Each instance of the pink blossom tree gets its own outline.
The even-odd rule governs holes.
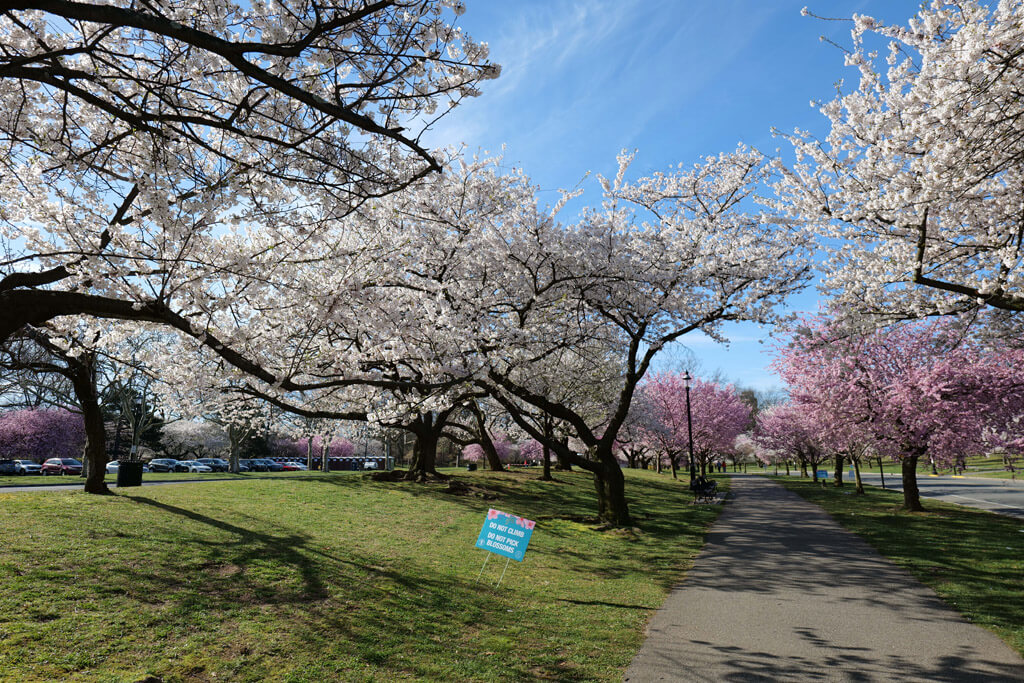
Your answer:
[[[502,464],[509,464],[518,453],[512,442],[508,440],[507,436],[501,433],[488,435],[493,446],[497,457]],[[477,463],[488,462],[488,458],[482,445],[478,442],[474,442],[465,446],[462,451],[462,457],[466,462]]]
[[[809,466],[814,481],[818,481],[817,468],[828,457],[820,436],[820,423],[815,412],[808,410],[807,405],[791,401],[786,403],[778,404],[758,413],[754,433],[755,443],[759,446],[758,457],[767,464],[785,462],[788,471],[788,460],[793,459],[798,462],[804,474]]]
[[[0,457],[8,458],[31,459],[40,462],[51,457],[81,458],[85,442],[85,431],[81,415],[66,410],[24,409],[0,414]]]
[[[519,455],[524,462],[535,463],[542,461],[544,454],[544,446],[538,441],[534,439],[529,439],[518,444]]]
[[[690,415],[688,420],[686,386],[685,378],[677,373],[654,373],[645,384],[653,419],[648,429],[651,441],[665,453],[671,466],[673,477],[677,477],[677,469],[680,458],[689,453],[690,425],[692,421],[692,434],[694,465],[699,467],[702,474],[706,474],[708,465],[715,459],[724,458],[733,449],[736,438],[751,426],[751,409],[733,385],[723,385],[697,378],[693,380],[689,391]]]
[[[1024,413],[1024,384],[1013,369],[1021,367],[1024,357],[1021,350],[986,347],[981,341],[968,337],[949,320],[902,325],[864,333],[854,333],[826,320],[814,320],[793,331],[776,364],[796,403],[818,404],[841,429],[867,430],[877,453],[901,461],[905,510],[922,510],[916,476],[917,463],[926,456],[937,462],[950,463],[980,448],[984,431]]]

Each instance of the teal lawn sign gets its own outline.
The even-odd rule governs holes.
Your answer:
[[[522,562],[536,522],[493,509],[489,509],[484,523],[476,542],[476,547],[489,551],[477,578],[478,582],[490,557],[490,552],[507,558],[505,568],[496,586],[500,585],[511,559]]]

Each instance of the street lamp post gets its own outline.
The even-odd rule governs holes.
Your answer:
[[[688,371],[684,374],[683,379],[685,388],[687,416],[690,472],[690,484],[693,485],[697,477],[693,450],[692,427],[692,423],[690,399],[690,385],[691,377]]]

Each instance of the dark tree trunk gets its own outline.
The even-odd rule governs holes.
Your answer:
[[[111,493],[104,481],[107,461],[105,441],[106,433],[95,380],[95,369],[93,358],[89,353],[76,358],[67,358],[73,387],[82,412],[86,438],[84,458],[87,472],[84,490],[88,493],[97,494],[107,494]]]
[[[474,414],[477,425],[479,437],[479,442],[486,457],[489,469],[493,471],[507,471],[501,462],[493,442],[487,430],[484,415],[475,401],[471,403],[471,409]]]
[[[671,470],[672,478],[677,480],[678,478],[677,474],[678,468],[678,459],[675,457],[669,456],[669,461]]]
[[[561,454],[556,452],[556,465],[555,469],[559,471],[572,471],[572,464],[566,457]],[[566,437],[561,440],[562,445],[568,446],[568,438]]]
[[[919,454],[913,454],[903,458],[901,465],[904,501],[902,509],[908,511],[925,511],[921,504],[919,491],[917,481],[916,471],[919,458]]]
[[[439,414],[429,413],[420,414],[411,424],[406,427],[415,437],[411,464],[405,479],[412,481],[425,482],[431,477],[444,480],[449,478],[436,471],[437,453],[437,447],[450,410]]]
[[[552,481],[553,479],[551,472],[551,452],[549,447],[546,443],[542,444],[543,460],[543,472],[540,479],[546,481]]]
[[[839,453],[835,455],[835,466],[834,487],[843,487],[843,476],[844,458],[843,454]]]
[[[607,458],[601,457],[599,466],[594,473],[595,488],[597,493],[599,515],[602,520],[616,526],[628,526],[633,523],[629,513],[624,491],[624,474],[616,461],[612,457],[610,464]]]
[[[884,475],[884,470],[882,458],[879,456],[877,460],[879,467],[881,479],[881,488],[886,489]]]

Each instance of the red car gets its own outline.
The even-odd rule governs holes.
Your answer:
[[[78,475],[82,473],[83,465],[79,460],[71,458],[50,458],[43,463],[41,467],[41,474],[46,475],[56,474],[63,475]]]

